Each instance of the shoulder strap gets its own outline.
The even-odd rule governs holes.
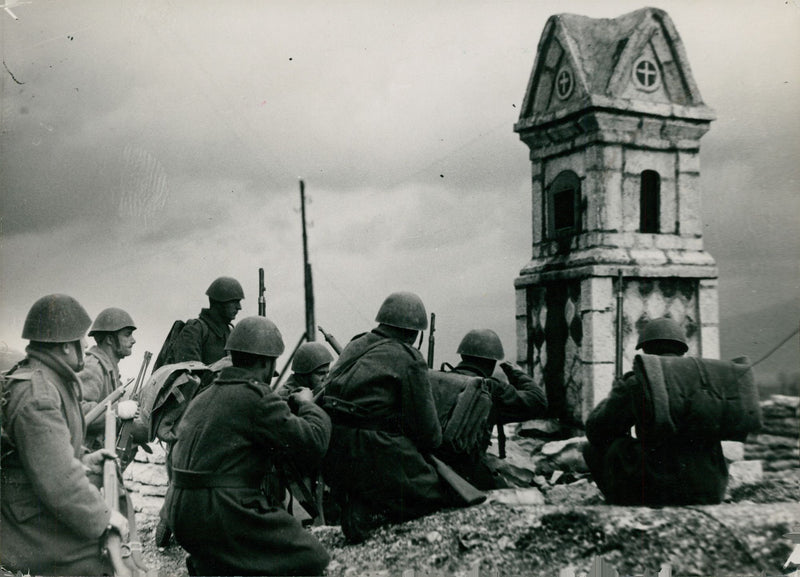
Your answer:
[[[337,373],[342,373],[348,370],[369,351],[386,342],[392,340],[392,339],[385,337],[373,343],[363,350],[360,355],[354,357],[350,359],[342,365],[337,368]]]

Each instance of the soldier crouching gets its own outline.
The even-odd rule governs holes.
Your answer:
[[[223,368],[215,381],[192,400],[178,428],[178,438],[171,455],[174,476],[164,504],[177,542],[191,555],[187,560],[190,573],[197,575],[321,575],[329,561],[329,556],[320,543],[283,508],[283,489],[275,471],[281,471],[281,461],[288,460],[304,472],[318,466],[328,446],[331,428],[329,417],[314,402],[310,389],[297,390],[290,399],[298,406],[294,415],[287,403],[270,389],[276,359],[285,348],[277,326],[264,317],[248,317],[233,329],[226,345],[234,366]]]

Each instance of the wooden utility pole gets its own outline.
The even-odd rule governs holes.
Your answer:
[[[301,178],[300,185],[302,228],[303,251],[304,273],[305,299],[305,311],[306,329],[305,333],[307,341],[314,341],[316,338],[314,307],[314,301],[312,272],[308,257],[308,247],[306,223],[305,200],[305,187],[304,182]]]

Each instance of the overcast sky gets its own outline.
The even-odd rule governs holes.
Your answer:
[[[309,247],[314,276],[317,322],[343,341],[371,327],[381,300],[393,290],[415,290],[437,316],[437,360],[454,360],[458,340],[469,328],[488,327],[498,331],[511,358],[515,350],[513,280],[532,255],[529,151],[513,131],[545,21],[561,11],[608,19],[645,6],[639,2],[558,0],[421,2],[203,1],[35,0],[13,7],[19,21],[0,11],[3,61],[0,154],[2,241],[0,256],[0,342],[21,351],[20,331],[29,306],[42,295],[60,291],[75,296],[93,316],[108,305],[126,308],[138,323],[138,344],[122,372],[134,377],[144,349],[156,354],[173,319],[194,317],[207,302],[204,290],[217,275],[235,276],[246,288],[241,317],[257,313],[257,270],[266,268],[268,314],[278,325],[290,350],[304,329],[301,226],[298,178],[306,180]],[[799,271],[800,8],[797,1],[697,0],[653,2],[668,12],[682,37],[700,93],[718,116],[701,143],[703,211],[706,249],[718,260],[722,316],[797,298]]]

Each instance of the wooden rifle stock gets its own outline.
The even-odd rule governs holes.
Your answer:
[[[428,455],[429,460],[436,470],[438,474],[455,492],[463,502],[464,506],[470,506],[482,503],[487,497],[486,493],[479,490],[453,470],[451,467],[433,455]]]
[[[116,438],[116,452],[124,468],[132,461],[138,446],[134,446],[133,440],[134,424],[134,418],[123,420],[118,434]],[[152,356],[151,352],[145,350],[143,361],[136,381],[127,398],[139,402],[139,398],[143,386],[144,376]]]
[[[103,399],[84,416],[85,425],[87,427],[96,421],[105,412],[108,403],[115,404],[126,392],[128,387],[135,381],[132,377],[125,385],[116,389],[106,397]]]

